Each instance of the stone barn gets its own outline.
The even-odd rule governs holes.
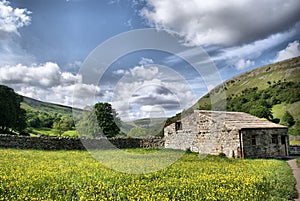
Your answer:
[[[224,153],[227,157],[240,158],[254,158],[277,157],[283,157],[288,156],[289,140],[287,127],[270,122],[242,112],[207,111],[203,110],[195,110],[194,112],[181,118],[182,119],[164,128],[165,148],[178,149],[185,150],[189,149],[194,152],[198,152],[202,154],[217,154]]]

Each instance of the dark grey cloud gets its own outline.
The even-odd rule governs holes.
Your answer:
[[[238,0],[218,1],[220,0],[200,1],[162,0],[158,1],[154,0],[147,0],[148,4],[151,8],[147,7],[141,12],[143,17],[147,19],[151,25],[160,28],[170,29],[179,33],[184,39],[187,44],[194,45],[223,45],[228,46],[249,43],[269,37],[271,35],[282,32],[293,28],[300,19],[299,11],[300,9],[300,0],[263,0],[259,1],[255,0],[248,0],[242,1]]]

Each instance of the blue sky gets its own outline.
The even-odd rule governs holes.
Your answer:
[[[20,94],[41,100],[79,107],[98,101],[108,101],[115,107],[123,119],[132,119],[153,116],[169,116],[192,105],[211,88],[236,75],[263,65],[290,58],[300,55],[300,2],[296,0],[264,0],[260,1],[252,0],[239,1],[235,0],[222,1],[218,0],[205,1],[155,0],[15,0],[8,1],[0,0],[0,84],[5,84],[15,89]],[[94,66],[87,66],[93,54],[93,50],[100,45],[129,31],[136,34],[135,29],[153,28],[166,33],[187,51],[178,54],[156,50],[143,50],[121,55],[109,66],[100,66],[101,58],[105,60],[102,55],[94,56],[98,63]],[[101,71],[106,70],[96,83],[90,83],[81,73],[84,68],[90,68]],[[204,63],[199,66],[200,73],[195,70],[195,66],[184,59],[187,53],[199,56],[199,62]],[[108,51],[114,52],[126,45],[135,44],[136,38],[132,37],[122,41],[119,47],[110,48]],[[209,59],[209,63],[204,62],[203,51]],[[141,36],[146,43],[150,39],[145,36]]]

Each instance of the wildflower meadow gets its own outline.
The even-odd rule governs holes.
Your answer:
[[[43,200],[51,201],[58,200],[78,200],[83,201],[106,200],[226,200],[291,200],[296,196],[294,188],[295,181],[290,168],[285,161],[256,159],[232,159],[216,156],[207,156],[203,158],[194,153],[186,153],[177,161],[171,165],[161,170],[143,174],[131,174],[118,172],[109,168],[93,158],[89,152],[85,151],[48,151],[26,150],[0,149],[0,200],[38,201]],[[144,149],[129,150],[127,151],[142,154],[156,151]]]

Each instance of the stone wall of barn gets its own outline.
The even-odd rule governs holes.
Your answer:
[[[238,130],[229,129],[224,125],[216,123],[213,119],[195,112],[189,116],[181,119],[180,122],[183,129],[176,129],[176,123],[171,124],[164,129],[165,139],[165,148],[178,149],[185,150],[189,149],[194,152],[198,152],[202,154],[216,154],[224,153],[228,157],[240,157],[239,144],[240,146],[239,138],[239,134]]]
[[[198,138],[198,149],[199,153],[206,154],[213,154],[217,155],[221,153],[223,153],[228,157],[232,158],[236,158],[241,156],[240,149],[239,134],[238,130],[229,130],[225,128],[222,130],[211,132],[212,131],[202,132],[202,133]]]
[[[197,129],[198,119],[197,121],[197,117],[194,113],[190,115],[181,119],[181,120],[176,123],[174,123],[164,128],[164,132],[165,148],[176,149],[184,150],[188,150],[188,149],[194,152],[198,152],[197,141],[197,133],[198,135]],[[181,126],[181,129],[176,129],[176,128],[180,122]]]
[[[289,149],[289,142],[287,132],[287,128],[277,128],[255,129],[243,129],[242,131],[244,152],[242,154],[240,135],[240,130],[236,128],[227,126],[222,120],[222,117],[218,116],[211,116],[203,115],[196,111],[196,112],[184,118],[179,121],[168,126],[164,129],[165,139],[165,148],[178,149],[185,150],[189,149],[194,152],[198,152],[202,154],[217,154],[224,153],[228,157],[238,158],[243,156],[246,158],[279,157],[286,156],[283,150],[284,146],[287,153]],[[281,136],[286,136],[286,145],[282,145],[281,141]],[[251,139],[255,134],[256,138],[256,145],[252,145]],[[272,135],[276,135],[277,137],[276,143],[272,142]],[[180,121],[180,130],[178,125]]]
[[[288,153],[289,147],[289,141],[287,133],[288,133],[287,129],[286,128],[280,129],[271,128],[269,129],[244,129],[241,131],[243,140],[244,153],[244,157],[247,158],[254,158],[277,157],[282,157],[287,155],[283,152],[285,148]],[[282,145],[282,136],[284,136],[285,140],[285,145]]]

